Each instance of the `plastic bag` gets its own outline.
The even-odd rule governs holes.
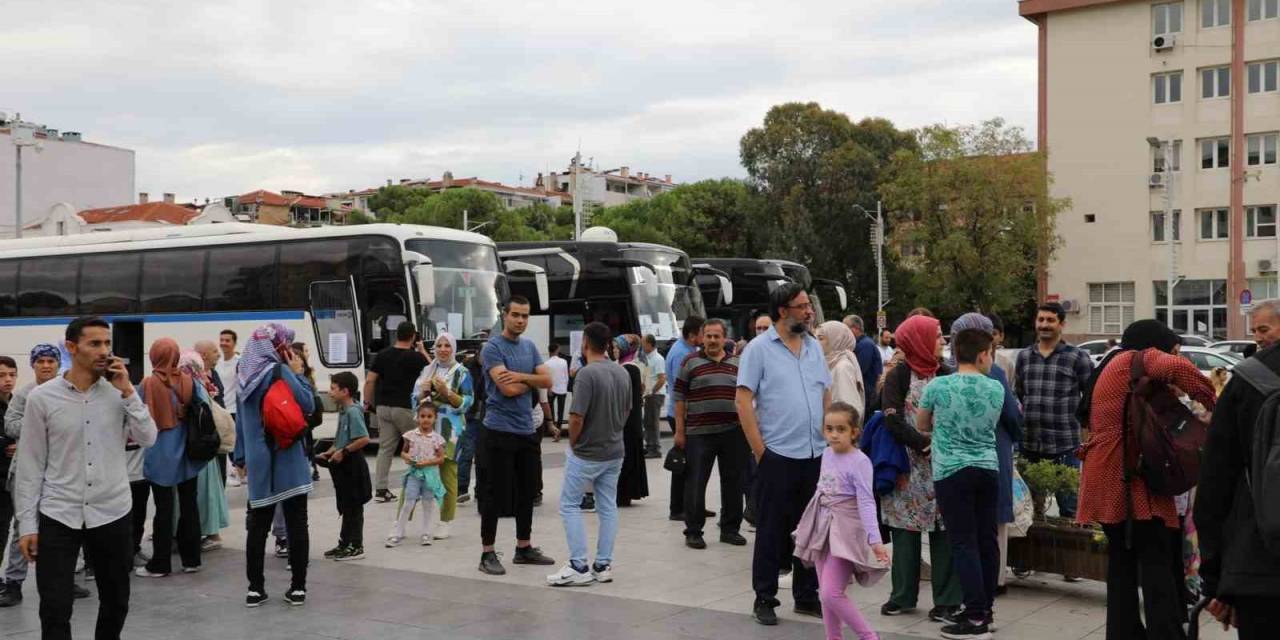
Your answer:
[[[1009,537],[1025,537],[1033,522],[1034,516],[1034,506],[1031,494],[1028,486],[1015,468],[1013,471],[1012,486],[1013,507],[1014,521],[1009,530]]]

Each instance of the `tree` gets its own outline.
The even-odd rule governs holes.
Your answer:
[[[353,209],[347,213],[345,225],[360,225],[372,223],[376,221],[360,209]]]
[[[694,257],[729,257],[753,254],[748,238],[752,233],[749,222],[752,213],[760,208],[758,198],[741,180],[725,179],[707,180],[680,186],[656,197],[602,210],[593,217],[593,224],[609,227],[618,233],[620,240],[651,242],[677,247]]]
[[[448,189],[424,199],[404,212],[391,218],[394,222],[455,228],[462,229],[465,214],[467,227],[489,236],[496,241],[531,241],[551,239],[568,239],[572,232],[572,210],[568,212],[570,223],[567,228],[560,223],[564,220],[563,207],[558,210],[540,202],[525,207],[509,210],[494,193],[468,187],[464,188]]]
[[[1070,203],[1050,197],[1043,154],[1034,151],[1022,128],[1009,126],[1001,119],[993,119],[976,126],[947,127],[940,124],[923,128],[915,133],[919,148],[901,150],[895,156],[882,189],[892,206],[897,227],[893,235],[893,245],[921,250],[912,260],[915,267],[912,288],[917,302],[946,317],[974,310],[1009,314],[1034,301],[1037,259],[1042,250],[1046,259],[1059,242],[1054,233],[1055,215]]]
[[[432,191],[425,189],[393,185],[381,187],[369,199],[369,208],[377,219],[388,220],[404,214],[410,209],[423,203],[433,195]]]
[[[788,103],[772,107],[761,125],[748,131],[740,141],[741,160],[750,178],[750,185],[763,199],[762,208],[747,219],[748,244],[757,254],[790,259],[808,265],[814,276],[836,279],[849,285],[850,308],[873,311],[876,299],[876,270],[869,221],[854,205],[874,210],[882,173],[896,152],[915,149],[915,138],[884,119],[868,118],[855,123],[846,114],[824,109],[817,103]],[[885,266],[891,282],[901,280],[891,259]],[[909,303],[905,296],[895,296],[900,307]]]

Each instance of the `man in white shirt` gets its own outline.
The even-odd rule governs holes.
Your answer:
[[[564,413],[569,381],[569,369],[568,362],[559,355],[560,346],[553,342],[548,349],[549,356],[545,363],[552,377],[552,385],[550,389],[551,403],[554,408],[554,422],[557,429],[564,425]]]
[[[119,639],[128,611],[133,551],[131,519],[132,502],[125,448],[130,440],[143,447],[154,445],[158,431],[148,409],[132,386],[123,360],[111,354],[111,326],[101,318],[91,317],[74,319],[66,329],[66,347],[72,358],[71,370],[32,391],[27,400],[18,452],[19,463],[15,481],[15,499],[21,535],[19,548],[29,562],[35,562],[43,639],[70,640],[74,573],[81,546],[95,574],[99,593],[99,610],[95,635],[99,640]]]
[[[893,338],[893,334],[889,329],[885,328],[880,330],[877,344],[877,348],[881,355],[882,363],[887,364],[892,358],[894,351],[892,344]]]
[[[236,332],[230,329],[225,329],[220,332],[219,343],[220,356],[214,368],[223,384],[223,403],[228,412],[235,418],[237,411],[237,392],[238,383],[237,372],[240,356],[236,351],[238,339]],[[226,482],[234,487],[240,486],[241,482],[238,473],[232,465],[226,465]]]
[[[648,373],[645,382],[644,412],[643,417],[645,445],[644,456],[648,458],[662,458],[659,433],[659,423],[661,410],[665,401],[666,379],[666,361],[657,348],[655,335],[649,334],[644,336],[642,346],[648,369]]]

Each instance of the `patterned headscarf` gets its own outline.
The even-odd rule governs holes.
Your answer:
[[[46,343],[39,343],[32,348],[30,354],[30,363],[33,367],[37,360],[43,357],[53,358],[61,363],[62,359],[62,354],[58,347],[52,344]]]
[[[243,352],[237,370],[237,398],[246,398],[271,376],[275,365],[284,362],[278,351],[291,348],[294,337],[294,331],[278,323],[268,323],[254,331]]]
[[[951,335],[954,336],[963,330],[974,329],[981,331],[989,335],[994,335],[994,326],[991,320],[983,314],[975,312],[971,312],[963,315],[956,319],[951,326]]]
[[[615,344],[618,354],[618,364],[626,364],[633,361],[636,357],[639,341],[636,336],[629,334],[622,334],[615,337]]]
[[[213,383],[205,369],[203,357],[199,352],[192,350],[188,350],[181,353],[178,366],[180,371],[191,376],[194,380],[199,382],[210,396],[214,395],[217,391],[217,387]]]

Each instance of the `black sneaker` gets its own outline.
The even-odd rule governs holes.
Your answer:
[[[556,560],[543,554],[541,550],[536,547],[530,546],[528,547],[517,547],[514,554],[513,559],[513,564],[544,565],[554,565]]]
[[[946,606],[940,605],[932,608],[928,613],[929,620],[936,622],[949,623],[953,624],[959,622],[960,606]]]
[[[0,608],[5,608],[15,606],[21,603],[23,598],[22,591],[22,583],[18,582],[7,582],[0,583]]]
[[[811,617],[822,618],[822,610],[820,602],[816,601],[810,602],[796,602],[793,608],[793,612],[797,614]]]
[[[90,597],[92,595],[90,591],[86,588],[82,586],[73,584],[72,591],[73,599],[82,599]]]
[[[955,623],[942,627],[941,632],[942,637],[953,640],[988,640],[993,637],[988,625],[984,622],[976,622],[969,620],[962,620]]]
[[[756,526],[756,519],[754,510],[749,506],[744,509],[743,518],[746,522],[752,526]]]
[[[775,611],[776,601],[761,598],[757,598],[753,606],[753,617],[758,624],[769,626],[773,626],[778,624],[778,619]]]
[[[323,554],[323,558],[332,560],[336,558],[347,546],[345,543],[339,542],[339,544],[333,548],[324,552]]]
[[[644,453],[644,459],[655,459],[662,458],[661,452],[656,450],[649,450]]]
[[[881,607],[880,611],[881,615],[888,616],[895,616],[916,611],[914,607],[901,607],[891,602],[887,602]]]
[[[678,513],[669,513],[669,521],[684,522],[685,518],[683,511]]]
[[[702,535],[698,534],[690,534],[685,536],[685,543],[687,547],[694,549],[705,549],[707,545]]]
[[[287,540],[284,540],[277,538],[275,542],[275,549],[274,553],[276,558],[287,558],[289,553],[288,544]]]
[[[264,592],[254,591],[250,590],[245,597],[245,606],[248,608],[255,608],[261,606],[268,598]]]
[[[301,606],[305,604],[306,598],[306,591],[303,589],[291,589],[285,594],[284,599],[285,602],[292,606]]]
[[[747,542],[746,538],[739,533],[735,532],[722,532],[720,536],[720,542],[736,546],[745,546]]]
[[[594,494],[588,493],[584,495],[580,505],[581,511],[590,513],[596,511]]]
[[[366,555],[362,546],[348,545],[333,558],[335,561],[346,561],[363,559]]]
[[[491,575],[505,575],[506,572],[498,557],[496,552],[492,551],[482,552],[482,554],[479,565],[479,571]]]
[[[374,500],[379,503],[386,503],[396,500],[396,496],[388,490],[384,489],[376,492]]]
[[[533,501],[533,506],[541,506],[543,503],[543,493],[539,492],[535,497]]]

